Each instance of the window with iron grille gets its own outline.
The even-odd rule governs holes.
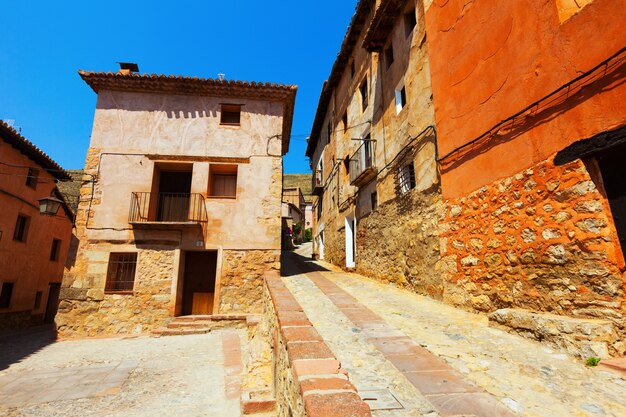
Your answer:
[[[110,253],[105,290],[109,292],[127,292],[133,290],[137,258],[137,253]]]
[[[31,188],[35,189],[37,185],[38,176],[39,172],[38,170],[33,168],[29,168],[26,181],[26,185]]]
[[[412,161],[411,163],[403,166],[399,169],[398,176],[398,187],[399,191],[402,195],[407,193],[416,186],[414,168]]]

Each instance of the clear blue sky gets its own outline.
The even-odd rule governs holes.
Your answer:
[[[221,71],[231,79],[295,84],[299,85],[290,151],[285,160],[285,173],[305,173],[310,169],[304,153],[323,80],[327,78],[356,5],[356,0],[322,0],[300,1],[287,0],[155,1],[69,1],[12,1],[3,3],[0,30],[0,119],[13,120],[24,136],[43,150],[66,169],[82,169],[91,131],[96,95],[77,75],[77,70],[117,71],[117,61],[138,62],[141,72],[197,76],[215,78]]]

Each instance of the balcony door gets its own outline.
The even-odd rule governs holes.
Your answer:
[[[172,171],[163,169],[159,169],[158,174],[158,190],[156,202],[156,221],[161,222],[183,222],[188,221],[192,174],[190,165],[189,169],[184,171],[180,170]]]

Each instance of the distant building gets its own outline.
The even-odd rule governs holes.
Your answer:
[[[80,76],[98,95],[90,146],[84,170],[95,179],[82,187],[77,219],[77,233],[80,243],[76,260],[65,276],[59,312],[59,330],[65,334],[144,333],[166,324],[176,316],[196,314],[256,313],[262,310],[262,285],[265,272],[280,269],[282,168],[282,157],[288,150],[296,91],[295,86],[129,73],[98,73],[81,71]]]
[[[302,195],[304,201],[299,207],[302,212],[304,217],[303,222],[303,226],[304,230],[313,228],[312,205],[313,197],[311,191],[311,174],[285,174],[283,180],[283,190],[292,190],[290,189],[298,188]]]
[[[69,174],[48,156],[6,123],[0,122],[0,329],[23,327],[30,325],[53,322],[57,309],[59,292],[72,234],[73,214],[57,187],[55,182],[71,180]],[[39,199],[52,197],[61,203],[54,215],[41,214]]]

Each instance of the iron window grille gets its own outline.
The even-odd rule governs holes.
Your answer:
[[[415,188],[416,184],[415,177],[414,166],[412,162],[411,163],[403,166],[399,168],[398,177],[398,188],[401,195],[407,194],[411,189]]]
[[[137,253],[110,253],[105,290],[108,292],[129,292],[133,290],[137,259]]]

